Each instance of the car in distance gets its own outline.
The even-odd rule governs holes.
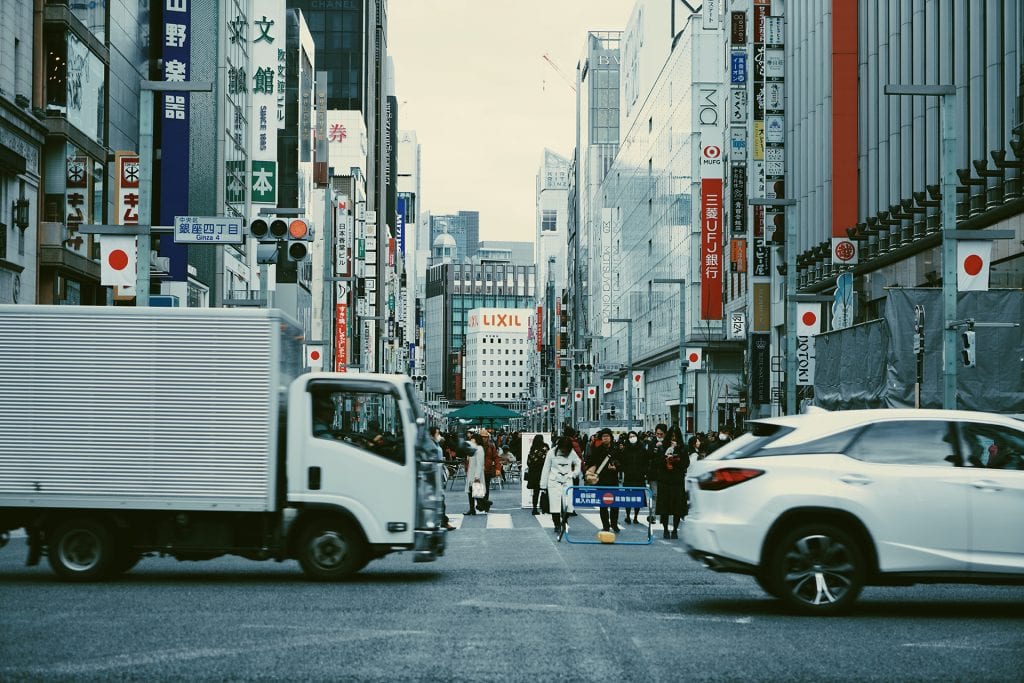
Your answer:
[[[751,421],[748,432],[689,467],[686,482],[690,505],[682,530],[689,554],[713,570],[750,574],[766,592],[803,614],[833,614],[847,610],[866,585],[909,585],[915,583],[965,583],[1024,584],[1024,423],[1009,417],[970,411],[887,409],[812,413]]]

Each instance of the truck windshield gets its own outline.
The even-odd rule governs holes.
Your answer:
[[[310,389],[312,404],[312,433],[315,438],[342,441],[390,460],[400,463],[405,463],[404,430],[398,397],[388,391],[374,391],[365,387],[351,388],[318,383]]]

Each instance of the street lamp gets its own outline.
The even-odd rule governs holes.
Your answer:
[[[796,357],[797,339],[797,302],[795,297],[797,286],[796,242],[797,238],[796,221],[790,212],[785,212],[785,208],[797,204],[795,199],[781,199],[751,198],[748,203],[753,206],[782,207],[784,211],[785,229],[784,245],[785,255],[786,339],[785,365],[786,369],[786,415],[796,414],[796,375],[797,361]]]
[[[608,323],[625,323],[627,326],[627,367],[626,380],[624,386],[626,393],[626,407],[627,429],[631,429],[633,425],[632,383],[632,330],[633,320],[629,318],[608,318]]]
[[[941,217],[943,274],[942,283],[943,317],[943,409],[955,409],[957,405],[956,393],[957,385],[957,328],[951,325],[957,318],[957,266],[956,243],[954,236],[956,226],[955,201],[957,183],[954,157],[957,143],[959,100],[954,85],[898,85],[884,85],[884,94],[899,96],[938,96],[941,102],[940,119],[942,132],[940,158],[941,201],[940,212]]]
[[[686,319],[685,312],[685,286],[686,282],[684,278],[655,278],[653,282],[659,284],[679,284],[679,366],[678,370],[679,402],[679,426],[681,432],[685,432],[686,426],[685,420],[686,414],[686,404],[685,400],[686,394],[685,386],[686,378],[686,367],[688,363],[685,357],[685,323]]]

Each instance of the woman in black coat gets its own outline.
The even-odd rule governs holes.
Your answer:
[[[653,477],[657,477],[658,489],[656,513],[660,516],[664,538],[678,538],[678,528],[680,521],[686,514],[685,485],[685,476],[689,461],[684,442],[678,428],[673,426],[666,435],[668,445],[663,454],[651,463]],[[670,533],[668,523],[670,515],[672,519],[672,527]]]
[[[540,483],[544,462],[550,448],[541,434],[535,434],[526,461],[526,478],[527,488],[532,491],[532,515],[540,514],[538,507],[539,497],[541,493]]]
[[[622,443],[622,448],[620,459],[623,475],[623,487],[645,487],[647,476],[647,451],[639,441],[636,431],[630,431]],[[625,524],[638,523],[639,508],[626,508]]]

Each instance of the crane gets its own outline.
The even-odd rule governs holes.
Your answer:
[[[550,58],[549,54],[545,53],[541,56],[568,85],[572,92],[575,94],[577,90],[575,82],[567,76],[561,68]]]

